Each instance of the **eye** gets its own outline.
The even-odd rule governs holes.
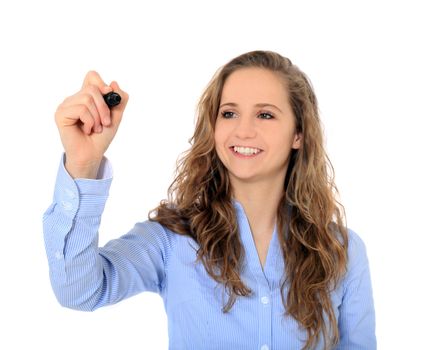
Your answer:
[[[272,119],[275,117],[271,114],[266,112],[263,112],[261,113],[257,116],[261,119]]]
[[[226,111],[224,112],[222,112],[220,113],[222,117],[228,119],[233,118],[235,114],[233,113],[235,112]]]

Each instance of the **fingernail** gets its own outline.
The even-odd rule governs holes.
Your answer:
[[[102,132],[102,127],[103,126],[99,125],[95,128],[95,132],[100,133]]]

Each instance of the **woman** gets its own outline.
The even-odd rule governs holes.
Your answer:
[[[274,52],[254,51],[235,58],[219,70],[203,94],[199,104],[197,122],[190,149],[181,159],[175,179],[169,189],[169,198],[150,213],[149,220],[137,224],[125,235],[98,248],[97,231],[111,181],[110,168],[104,154],[118,128],[129,96],[114,82],[108,87],[95,72],[87,73],[82,90],[64,101],[56,111],[56,120],[65,150],[64,160],[60,166],[53,203],[44,215],[45,240],[53,288],[61,305],[82,310],[93,310],[145,291],[157,292],[163,297],[169,325],[170,349],[375,349],[374,311],[368,263],[363,242],[355,233],[345,228],[342,209],[334,197],[335,188],[327,156],[324,150],[316,98],[307,77],[287,59]],[[101,96],[112,90],[121,94],[123,103],[109,110]]]

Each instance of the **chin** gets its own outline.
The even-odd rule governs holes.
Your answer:
[[[253,174],[249,172],[229,172],[229,176],[232,180],[236,181],[245,182],[251,183],[252,182],[256,182],[258,179],[259,181],[259,175],[254,173],[255,174]]]

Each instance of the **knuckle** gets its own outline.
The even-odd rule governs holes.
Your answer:
[[[92,95],[88,94],[85,97],[84,101],[88,106],[92,106],[94,103],[94,99]]]
[[[81,104],[79,108],[79,112],[81,115],[85,115],[88,114],[88,107],[86,105],[82,104],[82,106]]]
[[[56,121],[60,119],[62,116],[64,108],[63,105],[59,105],[56,109],[54,115],[54,119],[55,117]]]

